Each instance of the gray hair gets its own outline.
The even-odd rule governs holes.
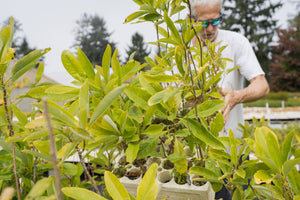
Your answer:
[[[192,14],[194,14],[194,10],[196,6],[213,6],[218,4],[219,6],[220,4],[220,10],[222,10],[222,0],[188,0],[190,1]]]

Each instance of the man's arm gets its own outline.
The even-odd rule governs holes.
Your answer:
[[[235,106],[236,105],[240,103],[245,103],[255,101],[264,97],[269,93],[269,86],[264,76],[260,75],[250,80],[250,84],[245,88],[244,89],[235,91],[227,88],[221,89],[221,93],[224,97],[226,104],[223,106],[222,111],[224,119],[225,124],[226,123],[229,117],[230,112]]]

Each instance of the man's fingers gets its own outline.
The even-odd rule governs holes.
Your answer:
[[[225,125],[226,123],[229,118],[230,110],[228,106],[224,109],[223,113],[224,123]]]
[[[220,94],[223,96],[226,96],[231,90],[227,88],[224,88],[220,90]]]

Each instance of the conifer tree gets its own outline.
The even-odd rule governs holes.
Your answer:
[[[141,63],[145,63],[145,57],[149,56],[150,52],[150,51],[144,41],[144,39],[142,35],[136,32],[136,33],[132,35],[131,42],[131,44],[126,51],[127,55],[126,61],[128,61],[130,56],[134,51],[135,53],[133,59]]]
[[[271,44],[275,35],[277,27],[277,21],[273,17],[276,10],[282,6],[282,2],[272,3],[271,1],[259,0],[225,0],[224,3],[223,21],[222,26],[225,29],[234,31],[239,32],[249,39],[253,47],[257,57],[260,63],[268,78],[269,71],[268,67],[270,63],[271,51]]]
[[[116,44],[110,40],[111,33],[107,29],[105,20],[97,15],[98,14],[93,15],[89,15],[85,12],[80,19],[76,21],[75,36],[75,42],[73,46],[74,48],[80,47],[81,49],[87,56],[93,64],[101,64],[103,55],[106,48],[109,43],[112,48],[112,52],[116,49]]]

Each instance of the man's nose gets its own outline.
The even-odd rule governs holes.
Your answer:
[[[209,25],[206,27],[207,31],[212,31],[213,30],[213,26],[210,22]]]

